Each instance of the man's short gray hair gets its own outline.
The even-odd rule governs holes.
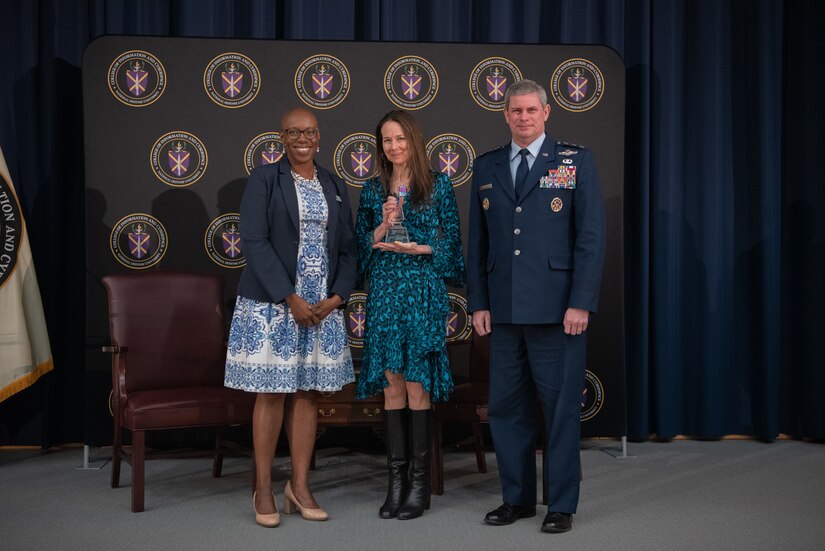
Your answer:
[[[505,93],[505,110],[509,110],[510,98],[512,96],[517,96],[526,95],[534,93],[538,95],[542,108],[544,108],[547,104],[547,94],[544,88],[534,80],[524,79],[514,83],[512,86],[508,87]]]

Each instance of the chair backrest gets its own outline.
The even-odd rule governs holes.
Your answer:
[[[489,379],[489,335],[481,336],[473,334],[470,351],[469,360],[469,380],[476,382],[487,382]]]
[[[137,273],[105,276],[103,280],[108,296],[110,331],[113,344],[128,347],[127,358],[126,391],[130,392],[154,389],[222,385],[225,359],[225,331],[223,309],[223,279],[220,275],[153,271]]]

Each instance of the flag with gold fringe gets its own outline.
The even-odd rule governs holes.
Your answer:
[[[53,369],[53,362],[42,303],[31,253],[21,210],[2,151],[0,149],[0,402],[30,386],[46,373]]]

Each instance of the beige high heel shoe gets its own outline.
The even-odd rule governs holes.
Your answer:
[[[256,492],[253,492],[253,496],[252,501],[255,514],[255,520],[258,525],[269,528],[279,526],[280,522],[280,515],[278,511],[271,514],[259,514],[256,507]],[[273,501],[275,501],[275,497],[273,492]]]
[[[329,517],[327,512],[319,507],[320,508],[307,508],[302,506],[298,501],[291,488],[291,481],[287,481],[284,491],[284,505],[283,509],[286,514],[291,514],[298,511],[305,520],[318,521],[326,521]]]

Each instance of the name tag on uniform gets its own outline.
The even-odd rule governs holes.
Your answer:
[[[550,169],[547,174],[540,179],[540,188],[553,189],[576,189],[576,166],[559,165],[557,169]]]
[[[484,184],[479,187],[479,191],[487,190],[488,189],[492,189],[493,186],[492,183],[487,183],[485,184]]]

